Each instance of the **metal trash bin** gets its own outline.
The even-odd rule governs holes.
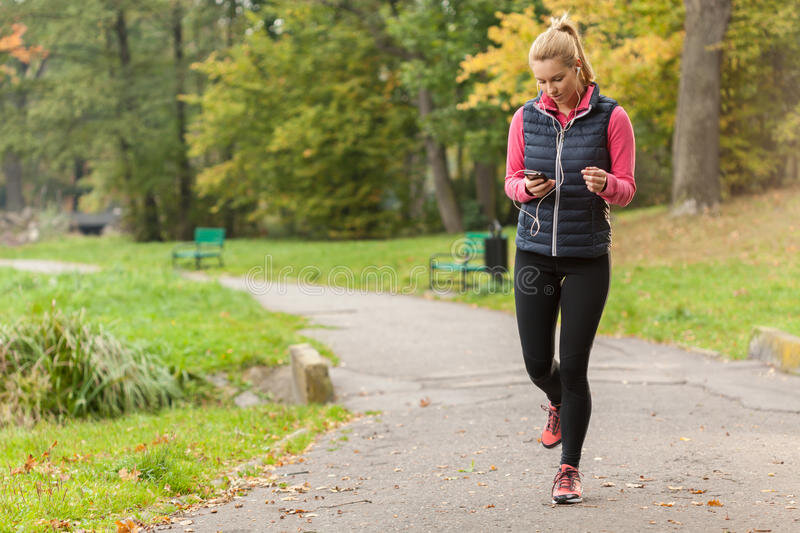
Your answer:
[[[502,278],[508,271],[508,249],[507,238],[502,235],[502,226],[495,220],[491,232],[491,236],[486,238],[484,241],[485,264],[490,273],[496,278]]]

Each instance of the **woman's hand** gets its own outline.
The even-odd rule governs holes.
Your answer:
[[[588,189],[592,192],[598,194],[605,188],[607,181],[607,172],[597,167],[586,167],[581,172]]]
[[[532,180],[525,177],[524,179],[525,183],[525,187],[528,193],[529,194],[537,198],[541,197],[549,191],[555,186],[555,180],[551,179],[541,179],[537,178]]]

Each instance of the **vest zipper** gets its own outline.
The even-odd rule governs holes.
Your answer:
[[[559,130],[557,134],[555,170],[556,180],[556,196],[553,215],[553,225],[551,251],[552,256],[557,256],[557,249],[556,245],[557,239],[557,230],[558,212],[560,196],[559,176],[563,177],[563,169],[561,163],[561,156],[566,130],[557,119],[550,114],[543,110],[537,105],[533,105],[537,110],[550,118],[553,122],[559,126]],[[590,104],[587,109],[580,114],[573,117],[570,122],[573,122],[589,113],[593,107]]]

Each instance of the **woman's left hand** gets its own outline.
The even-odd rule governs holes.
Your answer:
[[[603,170],[597,167],[586,167],[581,172],[588,189],[592,192],[599,194],[605,186],[607,181],[607,173]]]

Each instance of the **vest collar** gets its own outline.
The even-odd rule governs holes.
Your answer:
[[[596,83],[592,82],[588,86],[578,106],[574,111],[575,115],[588,109],[590,105],[594,106],[599,98],[599,90]],[[559,112],[556,102],[544,92],[540,90],[538,106],[542,109],[549,111]]]

